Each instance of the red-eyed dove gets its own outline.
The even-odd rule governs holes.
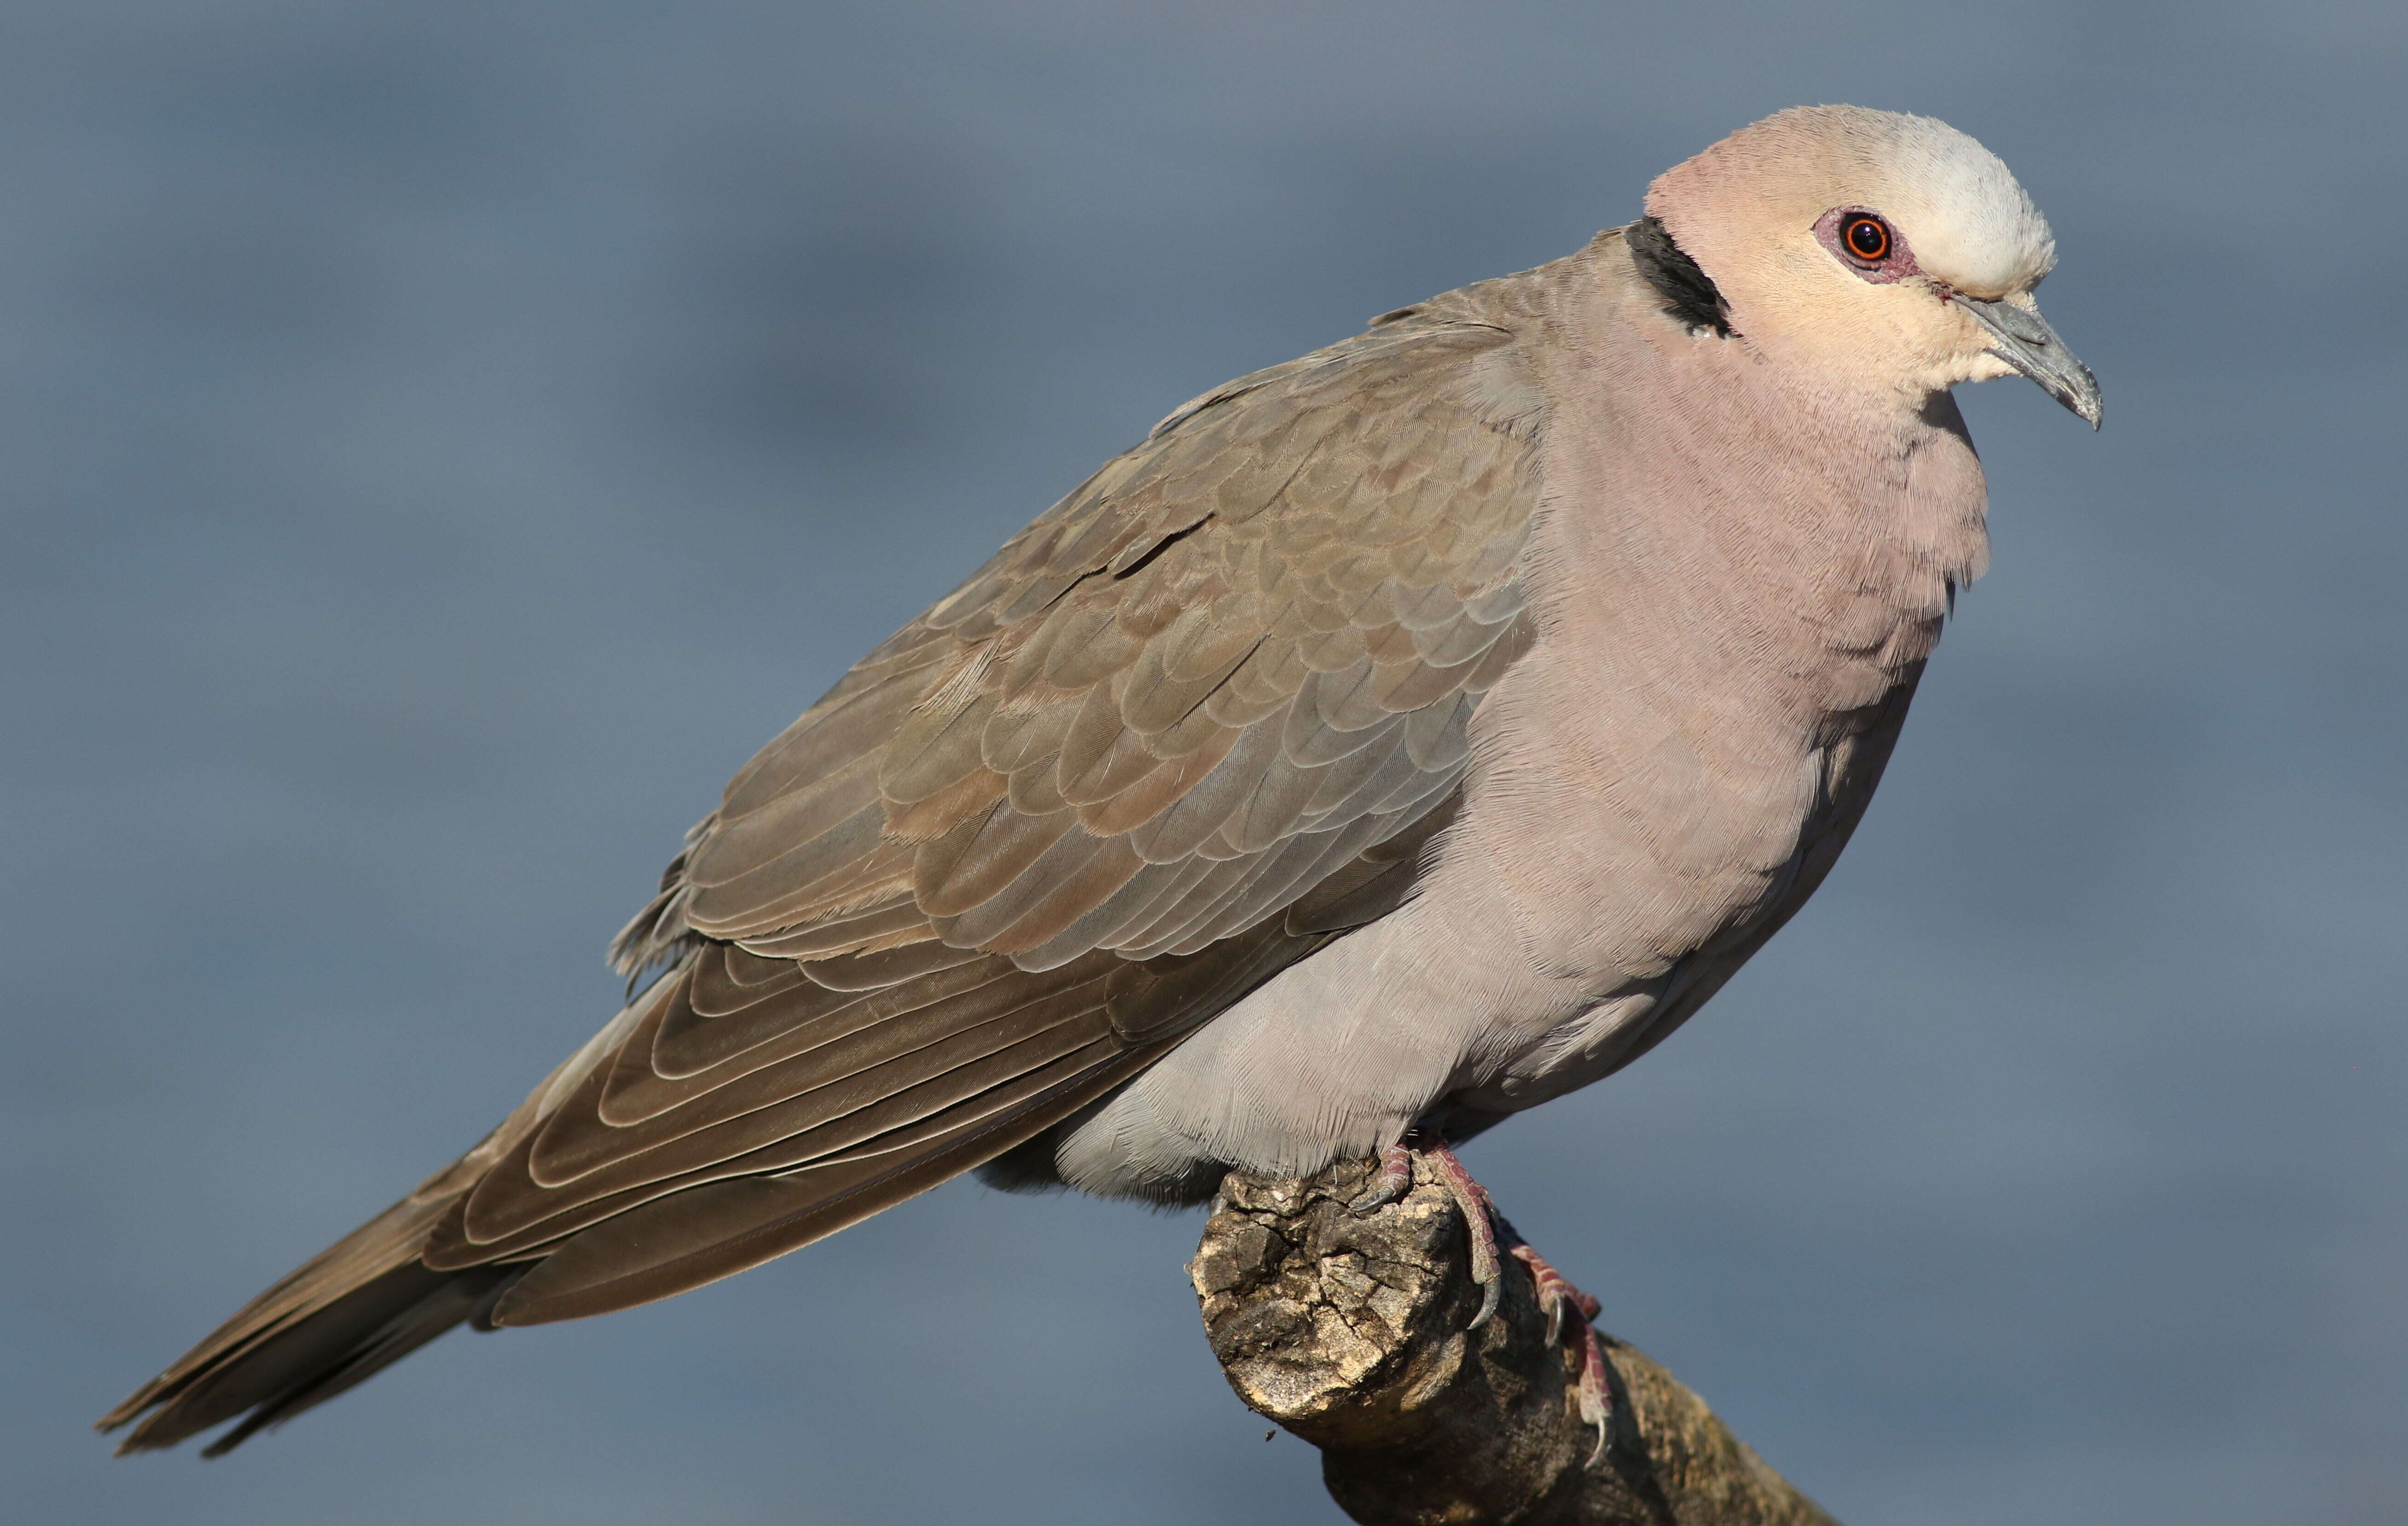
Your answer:
[[[469,1154],[265,1293],[106,1418],[144,1450],[240,1417],[213,1452],[341,1390],[464,1320],[484,1329],[593,1315],[678,1293],[787,1252],[975,1167],[1001,1186],[1057,1185],[1170,1203],[1203,1202],[1227,1169],[1303,1173],[1384,1151],[1391,1188],[1408,1133],[1458,1175],[1447,1144],[1628,1064],[1692,1015],[1819,885],[1866,809],[1952,598],[1985,565],[1984,481],[1950,387],[2020,371],[2096,425],[2098,387],[2040,317],[2031,294],[2055,259],[2051,230],[1999,159],[1939,121],[1846,108],[1784,110],[1718,143],[1655,181],[1642,217],[1558,261],[1388,312],[1356,336],[1191,401],[1022,531],[971,578],[870,654],[738,773],[613,949],[624,972],[665,971]]]

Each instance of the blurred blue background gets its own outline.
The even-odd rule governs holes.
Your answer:
[[[1182,1272],[1198,1218],[954,1186],[732,1283],[610,1319],[443,1343],[227,1461],[111,1461],[84,1425],[243,1300],[467,1144],[615,1007],[599,952],[732,770],[867,648],[1178,400],[1430,293],[1552,258],[1633,214],[1653,173],[1777,107],[1837,99],[1942,115],[2014,166],[2060,235],[2048,311],[2107,388],[2100,437],[2022,382],[1966,390],[1991,478],[1996,569],[1964,599],[1870,823],[1819,900],[1688,1030],[1631,1072],[1489,1135],[1471,1158],[1522,1227],[1773,1462],[1854,1526],[2408,1519],[2408,1144],[2403,746],[2408,22],[2395,5],[1678,6],[1368,4],[332,4],[17,0],[0,13],[0,587],[9,1062],[0,1070],[0,1469],[15,1520],[212,1523],[1336,1522],[1311,1450],[1242,1411],[1211,1364]]]

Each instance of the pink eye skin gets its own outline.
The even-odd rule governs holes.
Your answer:
[[[1885,285],[1921,273],[1905,240],[1890,222],[1874,209],[1844,206],[1824,213],[1813,229],[1818,241],[1854,273],[1870,282]]]

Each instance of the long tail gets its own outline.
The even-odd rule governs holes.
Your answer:
[[[509,1123],[468,1156],[267,1289],[97,1423],[105,1432],[139,1421],[118,1447],[119,1455],[168,1447],[249,1410],[249,1417],[205,1449],[205,1456],[220,1456],[253,1434],[350,1389],[463,1321],[478,1323],[530,1263],[483,1266],[446,1274],[428,1270],[418,1257],[431,1229],[477,1179]]]
[[[830,1117],[875,1119],[869,1130],[845,1136],[803,1169],[729,1173],[709,1159],[681,1179],[671,1171],[580,1217],[579,1179],[563,1191],[566,1208],[534,1212],[501,1239],[474,1240],[466,1201],[498,1173],[525,1198],[545,1191],[527,1170],[534,1141],[566,1119],[600,1130],[601,1069],[626,1042],[652,1043],[643,1020],[686,1000],[683,967],[622,1013],[532,1093],[485,1141],[394,1206],[275,1285],[99,1422],[104,1432],[132,1426],[120,1453],[165,1448],[227,1420],[238,1421],[204,1451],[219,1456],[256,1433],[347,1389],[464,1321],[483,1329],[584,1317],[670,1296],[788,1252],[987,1161],[1076,1113],[1157,1058],[1168,1044],[1128,1046],[1112,1034],[1098,978],[1054,994],[1083,1001],[1069,1015],[1030,1003],[1017,971],[977,990],[1007,1015],[1037,1010],[1056,1027],[1082,1024],[1068,1045],[1041,1029],[1053,1050],[1025,1042],[973,1056],[935,1077],[890,1081],[899,1103],[883,1115],[838,1085],[857,1073],[846,1069],[826,1087]],[[929,1098],[926,1086],[951,1083],[958,1093]],[[800,981],[787,994],[816,999]],[[698,1130],[671,1133],[673,1145]]]
[[[436,1273],[419,1259],[431,1231],[504,1153],[538,1123],[550,1087],[590,1065],[613,1029],[609,1029],[560,1068],[481,1143],[396,1203],[272,1286],[96,1423],[104,1433],[133,1424],[117,1455],[167,1448],[251,1409],[249,1417],[204,1449],[204,1456],[221,1456],[254,1434],[346,1390],[464,1321],[481,1324],[494,1303],[533,1264],[530,1260]]]

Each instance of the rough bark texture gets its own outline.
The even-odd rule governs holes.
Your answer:
[[[1500,1309],[1480,1331],[1467,1331],[1482,1298],[1469,1274],[1465,1224],[1449,1193],[1420,1168],[1408,1196],[1368,1216],[1346,1207],[1370,1182],[1368,1163],[1347,1163],[1302,1182],[1230,1174],[1190,1268],[1211,1342],[1233,1388],[1251,1407],[1323,1450],[1326,1485],[1340,1506],[1364,1526],[1838,1526],[1734,1437],[1695,1394],[1636,1348],[1604,1337],[1613,1406],[1606,1452],[1591,1463],[1597,1434],[1576,1414],[1577,1340],[1551,1347],[1528,1272],[1508,1259]]]

